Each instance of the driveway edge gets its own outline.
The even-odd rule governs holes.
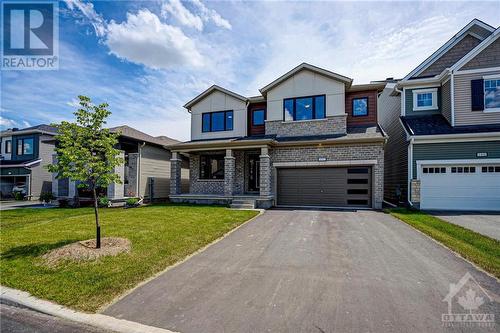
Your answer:
[[[3,286],[0,286],[1,290],[0,299],[14,303],[35,311],[72,321],[84,324],[106,330],[123,333],[175,333],[169,330],[159,328],[141,324],[139,323],[112,317],[101,314],[93,314],[78,312],[57,304],[37,298],[26,292]]]
[[[138,288],[141,287],[166,272],[180,265],[188,260],[192,257],[198,254],[203,252],[211,246],[217,243],[231,234],[240,228],[249,223],[260,216],[265,212],[265,209],[242,209],[245,210],[254,210],[260,213],[227,232],[218,238],[209,243],[203,247],[192,253],[181,260],[167,267],[163,270],[144,280],[140,282],[132,288],[126,291],[117,297],[107,304],[101,307],[97,312],[100,313],[104,311],[111,306],[116,303],[130,294]]]

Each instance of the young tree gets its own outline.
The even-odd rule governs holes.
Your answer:
[[[113,183],[121,183],[119,176],[113,172],[115,167],[123,164],[123,159],[118,157],[120,151],[114,148],[118,141],[119,133],[112,133],[103,126],[111,112],[107,110],[108,104],[104,103],[97,105],[92,104],[91,99],[85,96],[78,96],[80,107],[74,114],[76,118],[75,122],[62,122],[58,126],[58,132],[56,136],[57,144],[55,149],[57,156],[56,163],[48,167],[49,171],[57,173],[57,178],[68,178],[74,181],[80,181],[88,186],[93,195],[96,230],[96,248],[100,248],[101,243],[97,191],[97,187],[106,187]]]

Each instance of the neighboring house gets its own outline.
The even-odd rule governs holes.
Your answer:
[[[154,137],[127,126],[120,126],[109,129],[113,132],[121,133],[118,139],[118,148],[125,163],[115,168],[115,172],[120,175],[123,184],[112,184],[100,194],[107,196],[111,200],[122,200],[129,197],[141,197],[147,200],[163,200],[168,199],[170,184],[170,165],[171,153],[168,146],[179,142],[165,136]],[[66,198],[72,200],[76,196],[81,198],[89,195],[84,188],[78,188],[77,183],[67,179],[57,179],[54,173],[52,190],[60,200]],[[181,174],[185,187],[187,187],[189,172],[187,159],[184,159]]]
[[[479,210],[500,210],[500,30],[474,19],[421,64],[396,84],[388,84],[379,100],[380,122],[390,137],[386,147],[385,172],[385,199],[392,202],[408,200],[411,205],[424,209]]]
[[[52,155],[54,151],[54,143],[50,142],[56,133],[56,128],[43,124],[23,129],[13,128],[0,132],[0,140],[1,151],[0,166],[1,176],[0,181],[1,199],[11,199],[13,190],[21,193],[28,199],[38,199],[42,192],[50,192],[52,185],[52,176],[45,167],[52,162]]]
[[[384,88],[385,83],[358,85],[352,85],[352,79],[315,66],[303,63],[264,87],[260,89],[261,96],[246,97],[214,85],[187,103],[185,107],[191,114],[191,141],[173,145],[171,194],[169,200],[177,202],[212,203],[232,203],[234,207],[243,204],[266,208],[274,205],[283,206],[313,206],[367,208],[382,208],[383,193],[384,146],[386,137],[377,122],[377,105],[378,93]],[[188,193],[181,190],[180,175],[181,156],[188,156],[190,164],[190,184]]]

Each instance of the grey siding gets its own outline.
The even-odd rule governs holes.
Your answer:
[[[493,112],[471,111],[471,81],[477,79],[481,79],[486,75],[500,74],[500,70],[495,71],[488,71],[477,73],[473,73],[463,74],[457,73],[454,78],[455,108],[455,126],[466,125],[495,124],[500,124],[500,112]]]
[[[154,195],[155,199],[162,198],[168,198],[170,187],[170,164],[171,152],[165,149],[159,147],[148,145],[146,145],[140,149],[140,167],[139,171],[140,175],[139,188],[138,195],[149,199],[149,190],[148,177],[154,177],[155,179]]]
[[[437,114],[441,113],[441,87],[428,87],[431,88],[438,88],[437,93],[437,103],[438,109],[434,110],[416,111],[413,110],[413,90],[427,89],[428,88],[409,89],[405,89],[405,113],[407,116],[416,115],[422,115]]]
[[[388,142],[386,144],[384,151],[385,166],[384,171],[384,199],[390,202],[397,203],[396,192],[398,188],[401,190],[401,199],[406,202],[407,196],[408,144],[406,140],[406,134],[399,119],[401,108],[401,96],[389,96],[393,88],[385,88],[378,100],[379,123],[389,136]]]
[[[48,192],[52,191],[52,174],[48,171],[46,167],[52,163],[52,156],[54,153],[54,143],[46,143],[42,141],[52,139],[53,136],[41,135],[38,136],[39,142],[39,156],[42,160],[40,165],[32,168],[31,179],[31,194],[34,200],[38,198],[42,192]]]
[[[481,152],[487,152],[488,154],[487,158],[500,158],[500,141],[484,141],[482,142],[478,141],[476,142],[460,142],[440,143],[418,144],[413,144],[413,178],[416,179],[417,172],[416,161],[421,160],[442,160],[465,159],[480,159],[476,157],[476,153]]]
[[[462,67],[462,70],[473,69],[480,69],[485,68],[496,67],[500,66],[500,39],[498,39],[487,47],[475,57]]]
[[[442,85],[441,92],[441,103],[442,115],[447,119],[450,124],[452,123],[451,110],[451,80],[448,80],[447,82]]]

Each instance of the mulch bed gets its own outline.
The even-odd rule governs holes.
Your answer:
[[[42,257],[47,265],[52,266],[56,265],[62,261],[70,260],[71,261],[92,261],[104,256],[115,256],[121,253],[128,253],[131,249],[131,243],[128,239],[115,237],[105,237],[101,239],[101,248],[97,249],[95,248],[96,240],[92,239],[76,242],[53,250],[43,255]]]

